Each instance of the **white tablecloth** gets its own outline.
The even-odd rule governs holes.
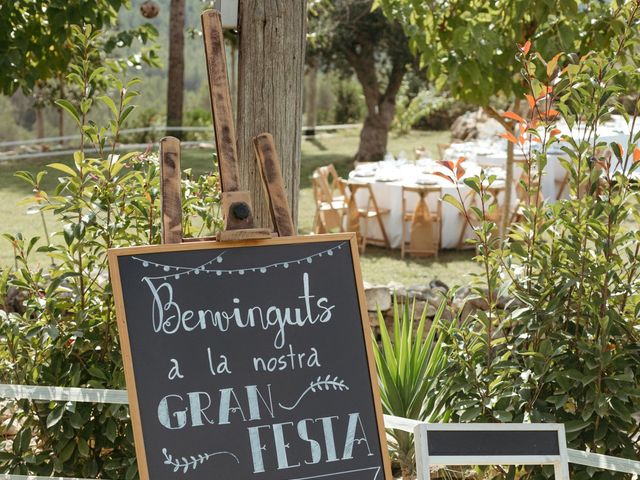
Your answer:
[[[417,165],[406,164],[393,167],[388,165],[382,168],[385,173],[367,177],[358,175],[357,171],[350,172],[350,180],[370,184],[379,208],[388,209],[389,213],[382,216],[388,238],[392,248],[400,248],[401,243],[403,223],[402,214],[402,186],[416,186],[416,182],[420,180],[432,181],[434,185],[442,187],[442,195],[451,194],[458,199],[458,194],[455,185],[445,179],[435,175],[424,173],[425,168]],[[428,206],[432,212],[436,212],[440,202],[442,215],[441,228],[441,249],[457,248],[462,230],[465,230],[464,238],[470,238],[473,234],[472,230],[467,227],[463,215],[453,206],[432,194],[426,198]],[[369,238],[382,241],[383,237],[375,217],[360,222],[368,221],[367,229]],[[359,207],[366,208],[368,199],[367,190],[361,189],[357,192],[356,201]],[[417,194],[406,193],[407,209],[412,211],[419,199]],[[469,193],[471,189],[463,184],[459,184],[460,191],[464,200]],[[478,167],[473,165],[465,164],[469,174],[477,174]],[[408,240],[410,226],[409,222],[404,222],[405,234]],[[504,187],[504,181],[498,180],[492,185],[496,187]],[[391,181],[382,181],[390,178],[394,175],[398,178]]]
[[[444,153],[444,159],[454,160],[462,156],[481,165],[493,165],[506,167],[506,151],[507,145],[506,140],[497,137],[492,139],[484,139],[458,143],[453,143]],[[561,192],[561,198],[568,198],[569,187],[565,186],[562,192],[559,191],[566,177],[566,171],[559,160],[566,156],[561,149],[562,143],[556,143],[548,153],[546,166],[542,176],[541,189],[543,197],[550,203],[555,202]],[[615,142],[621,144],[624,150],[626,150],[630,135],[630,129],[621,116],[613,115],[611,121],[598,127],[598,141],[608,144]],[[570,130],[564,122],[559,122],[558,127],[563,135],[569,135],[578,140],[585,138],[585,131],[577,128]],[[514,179],[517,183],[522,171],[517,162],[524,159],[523,155],[516,149],[515,156],[516,163],[514,167]],[[612,169],[616,168],[615,159],[612,163]],[[533,145],[537,148],[538,144]]]

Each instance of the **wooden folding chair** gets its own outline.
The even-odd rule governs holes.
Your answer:
[[[438,143],[437,146],[439,157],[440,160],[444,160],[444,156],[446,151],[451,145],[451,143]]]
[[[390,245],[384,224],[382,220],[382,215],[388,214],[391,210],[379,208],[370,184],[366,183],[361,183],[342,180],[347,202],[346,213],[346,230],[356,232],[362,253],[364,253],[368,242],[372,243],[376,242],[368,238],[368,224],[370,219],[375,218],[381,231],[383,238],[383,243],[386,248],[390,248]],[[368,196],[366,208],[358,207],[356,200],[356,195],[359,190],[366,190]],[[361,219],[364,220],[364,228],[361,228]]]
[[[427,186],[402,186],[402,224],[401,257],[404,258],[406,252],[413,255],[433,256],[437,258],[440,246],[441,236],[442,212],[441,204],[442,192],[441,187]],[[437,207],[435,213],[430,210],[427,200],[428,195],[437,196]],[[407,208],[407,194],[413,197],[418,196],[417,203],[412,211]],[[410,222],[409,239],[406,238],[406,222]]]
[[[326,233],[337,230],[343,232],[343,218],[346,212],[346,206],[345,197],[342,188],[341,180],[336,173],[334,188],[330,179],[331,170],[325,167],[321,167],[312,174],[312,186],[316,209],[313,225],[313,231],[317,234]],[[336,191],[342,193],[342,195],[335,195]]]

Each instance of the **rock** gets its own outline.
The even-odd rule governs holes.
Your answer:
[[[368,314],[369,322],[371,327],[376,328],[380,326],[379,322],[379,318],[377,312],[367,312]]]
[[[435,316],[437,310],[435,306],[430,303],[431,302],[418,300],[415,304],[414,317],[414,321],[419,321],[426,308],[426,317],[431,318]]]
[[[494,119],[487,116],[481,108],[474,112],[467,112],[456,119],[451,126],[451,139],[457,141],[467,141],[479,138],[491,138],[503,132],[503,127]]]
[[[392,304],[391,299],[391,293],[386,286],[374,286],[364,290],[365,294],[367,306],[367,310],[371,312],[375,312],[379,309],[383,312],[390,309]]]
[[[24,301],[25,301],[27,297],[27,293],[25,290],[21,290],[16,287],[12,286],[8,288],[7,293],[5,297],[5,307],[8,312],[14,312],[22,315],[25,311]]]
[[[387,283],[387,288],[389,289],[391,296],[395,295],[398,301],[399,302],[403,301],[406,296],[406,289],[403,285],[398,282],[392,282]]]
[[[434,279],[429,283],[429,287],[432,289],[436,289],[441,291],[445,294],[449,293],[449,288],[447,284],[438,279]]]
[[[477,138],[478,133],[473,112],[467,112],[456,119],[451,126],[451,136],[452,140],[465,141],[471,140]]]
[[[431,295],[431,291],[430,287],[421,285],[411,285],[407,290],[407,296],[411,299],[415,298],[417,300],[427,300]]]

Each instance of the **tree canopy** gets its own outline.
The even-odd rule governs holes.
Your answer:
[[[376,0],[376,5],[381,7],[388,17],[400,22],[409,38],[412,50],[418,55],[422,65],[427,67],[428,76],[439,89],[447,89],[455,98],[486,107],[497,94],[509,99],[524,92],[519,65],[516,60],[519,45],[531,40],[543,58],[550,58],[562,51],[582,54],[592,49],[601,50],[609,46],[613,37],[624,28],[624,22],[614,13],[618,6],[595,0],[586,1],[572,0],[551,1],[545,0],[463,0],[452,2],[441,2],[434,0]]]
[[[155,28],[148,23],[134,29],[120,31],[108,30],[116,25],[118,9],[131,6],[127,0],[54,0],[47,2],[36,2],[29,0],[16,0],[2,3],[0,7],[0,93],[9,95],[20,89],[28,94],[39,84],[66,74],[71,57],[69,43],[72,37],[71,25],[90,25],[105,32],[102,39],[103,51],[108,53],[120,48],[130,47],[136,39],[143,43],[147,43],[157,35]],[[129,57],[129,63],[154,63],[156,59],[154,50],[148,50]]]
[[[373,0],[337,0],[332,2],[321,1],[310,3],[311,16],[309,29],[312,33],[308,58],[320,57],[324,65],[337,69],[346,75],[355,74],[363,89],[367,110],[367,114],[361,134],[361,143],[355,160],[364,161],[380,160],[386,152],[388,132],[394,117],[396,98],[406,72],[414,62],[414,58],[409,49],[407,39],[400,24],[394,20],[389,19],[379,10],[372,10]]]

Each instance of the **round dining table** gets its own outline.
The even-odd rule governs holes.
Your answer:
[[[403,220],[402,204],[403,186],[422,186],[439,187],[441,191],[424,197],[431,212],[437,212],[439,206],[441,214],[440,249],[460,248],[462,240],[472,237],[474,232],[467,224],[464,217],[457,208],[442,199],[443,195],[450,194],[456,198],[460,195],[466,205],[473,200],[470,187],[461,182],[468,176],[478,175],[481,167],[472,161],[462,162],[466,175],[456,184],[436,174],[436,172],[447,173],[445,167],[430,159],[422,159],[415,162],[405,162],[392,160],[360,165],[348,175],[351,182],[368,183],[380,210],[388,210],[381,218],[387,234],[391,248],[400,248],[402,239],[402,229],[405,228],[406,239],[409,235],[410,223]],[[366,221],[368,239],[383,241],[383,235],[375,218],[361,219],[361,223]],[[488,171],[490,175],[495,175],[496,179],[492,185],[493,189],[504,189],[504,170],[498,166]],[[368,208],[368,192],[364,189],[357,189],[355,200],[359,208]],[[405,197],[408,210],[413,210],[419,199],[418,194],[406,192]],[[501,203],[503,194],[498,194],[497,201]]]

